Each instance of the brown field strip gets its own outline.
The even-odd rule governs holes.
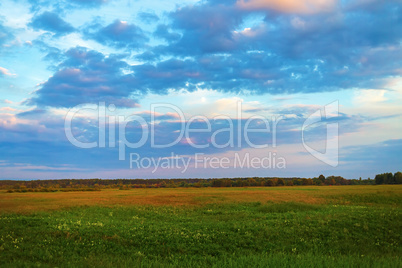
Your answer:
[[[382,186],[316,186],[282,187],[260,187],[238,188],[170,188],[148,189],[117,190],[107,189],[101,191],[89,192],[51,192],[7,193],[4,191],[0,191],[0,213],[28,213],[38,211],[54,210],[80,206],[110,206],[121,205],[125,206],[140,205],[152,205],[191,206],[198,206],[211,203],[264,202],[301,202],[313,204],[322,204],[328,202],[327,197],[334,197],[344,195],[368,195],[382,193],[402,194],[402,186],[380,185]]]

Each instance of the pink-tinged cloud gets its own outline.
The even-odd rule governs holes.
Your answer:
[[[10,107],[2,107],[1,106],[0,111],[10,112],[17,111],[17,109]]]
[[[0,104],[13,104],[13,102],[9,100],[5,99],[0,99]]]
[[[314,13],[327,12],[333,10],[336,4],[337,0],[238,0],[236,4],[239,8],[243,9],[254,10],[273,10],[285,13],[297,13],[310,14]]]
[[[6,76],[16,76],[16,74],[11,73],[8,69],[1,67],[0,68],[0,74]]]

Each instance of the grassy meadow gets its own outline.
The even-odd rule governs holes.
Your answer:
[[[96,266],[113,267],[118,266],[141,267],[265,267],[270,266],[305,267],[402,267],[402,185],[361,186],[319,186],[220,188],[172,188],[117,190],[106,190],[90,192],[64,192],[12,193],[0,192],[0,267],[77,267]]]

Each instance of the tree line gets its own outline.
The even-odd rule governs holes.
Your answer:
[[[389,173],[377,174],[375,177],[375,184],[402,184],[402,173],[400,172],[396,172],[395,174]]]
[[[63,179],[41,180],[29,180],[25,181],[13,180],[0,180],[0,188],[9,192],[39,192],[62,191],[97,191],[103,189],[114,189],[127,190],[135,188],[166,188],[189,187],[201,188],[202,187],[253,187],[258,186],[269,187],[280,186],[327,185],[362,185],[385,184],[402,184],[402,172],[396,172],[395,174],[389,173],[385,173],[376,175],[374,180],[370,179],[346,179],[340,176],[330,176],[326,177],[322,175],[312,178],[304,178],[290,177],[286,178],[272,177],[256,177],[234,178],[217,178],[203,179],[199,178],[189,179],[93,179]]]

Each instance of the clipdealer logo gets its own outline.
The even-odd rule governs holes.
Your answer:
[[[285,118],[281,116],[268,118],[258,115],[254,115],[247,118],[243,118],[241,101],[238,101],[235,119],[222,114],[209,119],[205,116],[197,115],[187,119],[182,110],[173,104],[165,103],[151,104],[149,118],[145,118],[139,114],[121,115],[110,114],[116,111],[115,105],[111,104],[107,107],[104,101],[97,104],[85,104],[79,105],[69,110],[65,118],[65,134],[70,143],[79,148],[87,149],[94,148],[118,148],[118,160],[126,160],[127,148],[136,149],[144,147],[156,150],[170,148],[183,143],[195,149],[215,148],[230,151],[243,148],[264,149],[277,147],[277,125]],[[151,168],[155,169],[174,168],[180,168],[185,171],[190,167],[221,168],[235,167],[246,168],[286,168],[286,162],[284,157],[278,156],[276,152],[268,152],[264,155],[259,157],[252,157],[248,154],[233,153],[230,157],[223,156],[219,158],[202,154],[198,154],[183,156],[171,154],[171,158],[167,157],[152,158],[135,153],[129,153],[130,168]],[[302,143],[307,152],[317,159],[333,167],[338,166],[338,123],[335,121],[339,113],[339,102],[335,101],[325,106],[308,116],[301,127],[301,137]],[[98,123],[98,141],[80,141],[73,133],[72,123],[76,115],[84,111],[93,112]],[[174,141],[169,142],[158,140],[158,135],[156,127],[158,120],[155,116],[157,109],[172,110],[176,116],[175,121],[178,127]],[[307,131],[318,123],[326,124],[325,152],[320,152],[307,145],[305,137]],[[137,132],[139,136],[136,142],[129,141],[127,137],[127,126],[131,123],[137,124]],[[254,142],[250,137],[254,133],[269,134],[271,138],[266,138],[263,144]],[[192,137],[197,134],[204,135],[209,135],[208,141],[201,143],[193,141]],[[214,130],[212,126],[217,121],[223,122],[222,127]],[[203,123],[204,128],[192,128],[192,123]],[[223,143],[216,138],[224,133],[227,138]]]

